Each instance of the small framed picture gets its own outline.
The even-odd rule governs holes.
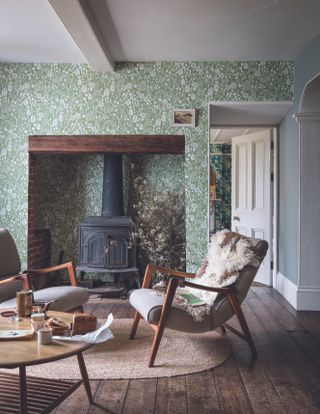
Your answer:
[[[188,127],[195,127],[196,123],[196,113],[195,109],[174,109],[173,112],[173,126]]]

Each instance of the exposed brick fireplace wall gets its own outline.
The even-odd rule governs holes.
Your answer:
[[[36,229],[36,208],[35,204],[36,194],[36,157],[29,153],[29,172],[28,195],[28,268],[38,268],[47,267],[50,265],[51,255],[51,246],[50,231],[47,229]]]

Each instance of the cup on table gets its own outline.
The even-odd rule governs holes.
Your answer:
[[[45,319],[45,314],[42,312],[36,312],[31,314],[31,325],[32,325],[34,330],[37,331],[42,328],[44,327]]]
[[[38,335],[38,344],[41,345],[48,345],[52,343],[52,330],[51,328],[43,327],[44,328],[40,328],[37,333]]]

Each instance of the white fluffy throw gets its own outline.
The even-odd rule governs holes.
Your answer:
[[[259,266],[259,261],[254,252],[252,244],[245,238],[236,233],[227,230],[223,230],[213,235],[210,242],[206,260],[197,273],[195,278],[191,282],[212,287],[224,287],[233,284],[237,279],[241,270],[247,265]],[[202,321],[205,315],[208,315],[217,295],[218,294],[193,288],[186,287],[177,289],[174,306],[181,307],[193,316],[194,320],[198,321]],[[187,300],[185,295],[196,296],[195,303],[199,299],[198,304],[190,303],[190,296]]]

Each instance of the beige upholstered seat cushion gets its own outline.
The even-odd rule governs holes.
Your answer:
[[[139,289],[130,294],[130,303],[143,317],[146,321],[152,324],[157,324],[159,321],[164,297],[157,294],[151,289]],[[185,332],[195,333],[211,331],[211,320],[210,316],[205,316],[204,320],[200,322],[195,322],[191,316],[184,311],[173,306],[172,305],[166,326],[167,328]]]
[[[34,292],[34,298],[36,302],[48,302],[52,300],[58,300],[50,306],[50,310],[63,311],[68,311],[77,307],[81,306],[88,301],[89,295],[86,289],[80,287],[66,286],[61,286],[57,287],[52,287],[44,289]],[[4,301],[0,303],[0,309],[7,308],[12,308],[16,306],[15,293],[14,298]]]

